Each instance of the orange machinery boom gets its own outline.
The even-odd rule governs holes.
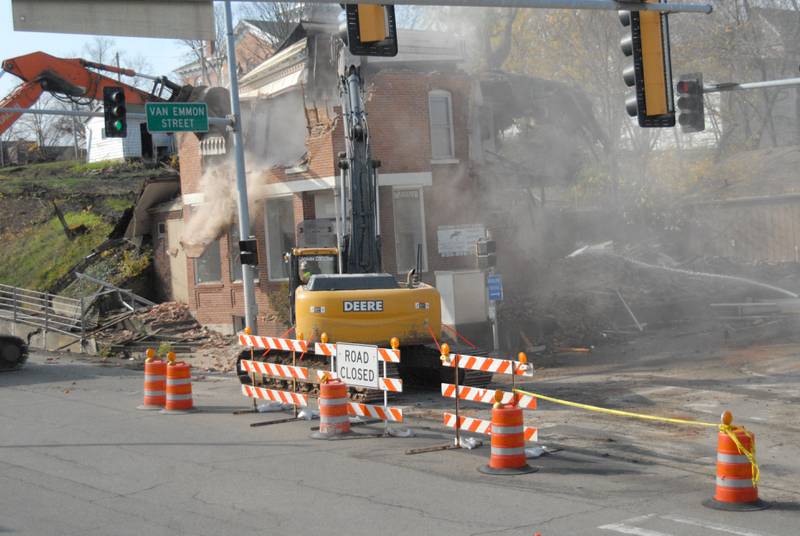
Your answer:
[[[70,97],[103,100],[103,88],[108,86],[123,87],[128,105],[141,105],[149,101],[174,101],[187,100],[192,92],[192,86],[181,86],[170,81],[165,77],[145,76],[154,80],[154,87],[150,93],[102,75],[90,69],[101,70],[131,76],[143,76],[132,70],[97,63],[78,58],[65,59],[52,56],[43,52],[36,52],[2,61],[2,69],[21,78],[25,82],[0,102],[0,107],[30,108],[44,91],[62,94]],[[0,113],[0,135],[20,117],[20,112]],[[165,88],[170,92],[168,96],[162,95]]]

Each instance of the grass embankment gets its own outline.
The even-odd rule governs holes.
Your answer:
[[[144,181],[151,177],[163,176],[165,172],[158,168],[148,167],[139,162],[112,161],[92,163],[66,161],[0,168],[0,283],[43,291],[47,290],[76,264],[106,240],[114,225],[125,210],[133,205]],[[100,274],[111,279],[115,277],[130,277],[144,262],[137,253],[119,251],[117,255],[107,251],[108,274]],[[55,215],[52,202],[56,203],[65,214],[69,228],[85,227],[85,231],[70,242]]]
[[[0,168],[0,195],[10,196],[24,194],[28,192],[47,192],[50,197],[60,194],[100,193],[109,195],[128,194],[133,190],[137,190],[143,179],[160,174],[138,162],[108,161],[89,163],[68,161],[35,164]]]
[[[69,241],[58,219],[54,217],[45,223],[36,225],[13,237],[4,237],[2,241],[2,253],[0,257],[0,282],[25,288],[44,290],[51,286],[57,279],[65,275],[78,262],[104,241],[112,230],[112,225],[99,216],[87,211],[66,213],[65,218],[69,227],[74,229],[82,225],[86,227],[86,232]]]

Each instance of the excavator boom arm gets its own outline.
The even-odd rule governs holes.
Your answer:
[[[28,108],[35,103],[43,92],[41,85],[35,82],[27,82],[17,87],[10,95],[0,101],[0,107],[5,108],[9,107]],[[13,113],[4,113],[0,114],[0,134],[8,130],[15,121],[20,117],[21,113],[17,112]]]
[[[122,87],[128,105],[142,105],[146,102],[170,101],[185,98],[191,91],[191,86],[180,86],[162,78],[157,79],[154,91],[150,93],[100,74],[88,68],[101,69],[131,76],[136,73],[132,70],[103,65],[78,58],[65,59],[52,56],[42,51],[4,60],[1,69],[22,79],[24,84],[3,100],[3,106],[30,107],[44,90],[73,97],[103,100],[103,88],[109,86]],[[20,113],[0,114],[0,134],[9,128],[18,117]],[[160,83],[170,91],[169,99],[162,97],[160,92],[156,93],[155,88]]]

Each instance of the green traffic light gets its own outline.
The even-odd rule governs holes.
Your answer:
[[[122,121],[118,120],[114,122],[113,125],[116,131],[121,131],[123,127],[123,125]]]

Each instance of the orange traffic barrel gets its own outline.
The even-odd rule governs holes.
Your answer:
[[[729,427],[731,419],[730,413],[726,412],[723,416],[724,429],[719,431],[718,438],[716,473],[716,487],[714,497],[703,502],[706,507],[720,510],[737,511],[749,511],[766,509],[769,505],[758,498],[757,473],[754,479],[755,459],[755,435],[741,427]],[[725,429],[735,436],[737,441],[733,439]],[[751,454],[753,462],[747,455]]]
[[[173,362],[167,366],[166,383],[166,404],[163,413],[179,413],[193,411],[191,376],[191,368],[189,364]]]
[[[349,401],[347,387],[344,383],[339,380],[334,380],[321,383],[319,399],[320,421],[319,433],[311,434],[315,438],[325,439],[335,436],[345,434],[350,432],[350,422],[348,414],[348,405]]]
[[[479,471],[489,474],[499,474],[506,475],[532,473],[538,470],[528,465],[526,460],[524,431],[523,412],[521,408],[511,405],[498,405],[492,409],[491,430],[491,451],[489,465],[479,467]]]
[[[143,404],[136,409],[147,410],[155,410],[163,408],[166,403],[166,381],[167,365],[164,361],[148,359],[144,365],[144,391]]]

